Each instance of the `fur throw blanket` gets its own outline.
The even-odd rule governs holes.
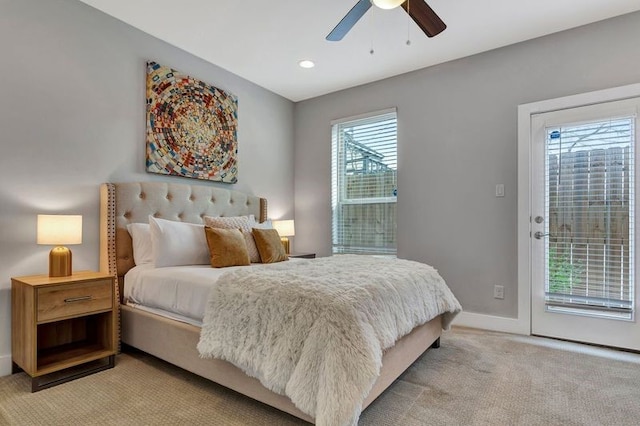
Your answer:
[[[383,351],[416,327],[443,313],[443,328],[447,328],[461,307],[436,270],[427,265],[406,260],[350,255],[331,257],[261,266],[227,272],[221,276],[211,291],[206,309],[198,349],[202,357],[215,357],[231,362],[250,376],[258,378],[265,387],[277,393],[287,395],[300,410],[315,418],[317,425],[357,425],[363,402],[380,372]]]

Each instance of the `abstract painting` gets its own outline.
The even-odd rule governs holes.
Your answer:
[[[237,98],[232,94],[172,69],[150,61],[147,65],[147,135],[146,139],[147,147],[146,167],[148,172],[230,183],[237,183]]]

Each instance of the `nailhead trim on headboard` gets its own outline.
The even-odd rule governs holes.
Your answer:
[[[117,321],[116,330],[117,336],[118,354],[120,351],[121,333],[120,324],[120,283],[121,277],[117,275],[116,255],[115,194],[115,185],[107,183],[101,185],[101,217],[100,221],[101,225],[100,234],[100,270],[114,276],[115,280],[114,290],[115,294],[114,298],[117,304],[116,311]]]

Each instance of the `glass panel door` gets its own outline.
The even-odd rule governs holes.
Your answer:
[[[628,100],[535,115],[532,119],[533,156],[532,169],[532,333],[546,336],[640,350],[640,330],[636,325],[637,296],[634,287],[636,257],[635,212],[637,116],[639,100]]]

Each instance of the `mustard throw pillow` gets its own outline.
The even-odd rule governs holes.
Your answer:
[[[252,233],[261,258],[262,263],[273,263],[288,260],[288,256],[286,254],[279,235],[275,229],[263,229],[253,228]]]
[[[212,267],[220,268],[223,267],[249,265],[250,260],[243,234],[239,229],[221,229],[205,227],[205,234],[210,253],[210,262]]]
[[[260,257],[253,237],[251,233],[251,222],[248,216],[220,217],[204,216],[205,226],[209,226],[213,228],[228,229],[240,229],[245,239],[249,255],[252,263],[260,263]]]

